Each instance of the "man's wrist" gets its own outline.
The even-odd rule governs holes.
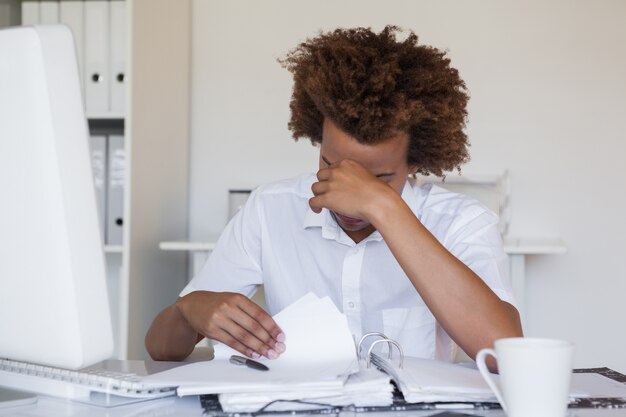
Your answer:
[[[402,210],[406,205],[404,201],[400,195],[389,187],[379,197],[371,199],[367,209],[367,217],[370,223],[377,229],[379,229],[392,219],[397,218]]]

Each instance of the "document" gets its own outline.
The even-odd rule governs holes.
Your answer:
[[[353,339],[349,330],[347,319],[328,297],[319,298],[309,293],[273,317],[286,335],[287,350],[276,360],[258,359],[270,369],[262,371],[230,364],[229,357],[241,354],[222,344],[216,345],[214,360],[191,364],[145,378],[144,383],[178,385],[178,395],[219,394],[219,400],[223,410],[227,412],[254,412],[273,402],[271,411],[291,410],[297,408],[316,409],[331,406],[373,406],[390,405],[393,400],[393,388],[388,375],[375,368],[366,368],[363,362],[359,363]]]
[[[405,357],[401,368],[397,359],[388,359],[376,354],[372,354],[372,363],[389,374],[397,384],[407,403],[436,402],[498,402],[495,396],[473,364],[456,364],[426,359],[411,357]],[[570,395],[571,399],[594,397],[611,397],[626,398],[626,385],[595,373],[573,373],[571,378]],[[499,383],[499,376],[495,374],[491,376]]]
[[[472,367],[427,359],[411,357],[405,357],[401,368],[398,359],[390,359],[384,358],[380,355],[372,353],[372,363],[390,375],[397,384],[407,403],[430,402],[497,402],[496,398],[478,370]]]
[[[297,392],[300,398],[319,390],[327,392],[341,389],[351,374],[359,370],[358,360],[346,317],[338,311],[329,297],[319,298],[311,292],[273,317],[285,334],[287,350],[277,360],[262,359],[257,360],[269,367],[269,371],[260,371],[247,367],[234,365],[228,361],[231,354],[240,354],[224,345],[217,345],[215,349],[215,358],[210,361],[194,363],[147,377],[143,382],[179,386],[178,394],[182,396],[187,395],[235,393],[277,393],[281,396],[288,392]]]
[[[570,397],[573,398],[597,397],[614,398],[626,398],[626,384],[621,382],[616,381],[596,373],[574,373],[572,376],[570,391]]]
[[[352,406],[361,407],[400,407],[417,404],[441,402],[464,403],[477,403],[498,402],[478,370],[471,364],[456,364],[428,359],[398,356],[391,358],[382,354],[372,353],[370,367],[366,358],[358,360],[357,351],[345,317],[328,297],[319,298],[309,293],[273,317],[285,333],[287,349],[277,360],[258,359],[270,369],[263,371],[230,363],[229,357],[241,354],[222,344],[216,346],[214,360],[195,363],[152,375],[142,380],[146,384],[178,386],[178,395],[217,394],[223,411],[229,413],[255,412],[261,410],[281,412],[282,411],[332,409]],[[598,375],[573,374],[571,396],[577,398],[607,394],[626,397],[626,386]],[[403,402],[394,402],[392,379],[405,397]],[[378,334],[383,340],[388,340],[382,334]]]
[[[322,408],[348,406],[367,407],[390,406],[393,401],[393,387],[390,382],[389,376],[375,368],[365,368],[362,363],[361,369],[357,372],[350,375],[343,386],[332,389],[320,389],[304,393],[297,390],[291,390],[283,392],[233,393],[219,395],[219,401],[223,411],[231,413],[256,411],[274,401],[281,400],[271,405],[271,411],[285,411],[297,409],[305,409],[310,410]],[[305,405],[293,401],[306,401]]]

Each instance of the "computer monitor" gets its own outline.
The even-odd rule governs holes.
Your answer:
[[[31,362],[73,369],[85,367],[111,357],[113,353],[113,338],[107,291],[103,244],[98,222],[96,197],[90,160],[87,123],[82,102],[77,62],[71,33],[64,25],[11,28],[0,30],[0,358]]]

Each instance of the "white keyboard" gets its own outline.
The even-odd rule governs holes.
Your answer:
[[[101,395],[140,399],[155,399],[174,395],[177,387],[156,387],[143,384],[140,377],[135,374],[93,369],[71,370],[16,361],[0,358],[0,386],[4,386],[31,392],[76,400],[89,400],[90,396],[95,393]]]

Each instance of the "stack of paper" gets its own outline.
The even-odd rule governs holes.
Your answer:
[[[268,372],[230,364],[229,359],[232,354],[241,354],[224,345],[216,345],[215,357],[212,361],[194,363],[147,377],[143,383],[176,385],[180,396],[203,394],[220,394],[220,401],[225,411],[255,411],[270,402],[277,400],[295,400],[337,405],[361,404],[366,405],[387,405],[391,403],[392,387],[387,376],[376,370],[359,370],[359,364],[353,339],[345,316],[339,312],[333,302],[327,297],[321,299],[312,294],[308,294],[273,317],[285,334],[287,350],[276,360],[261,359],[257,360],[270,367]],[[292,403],[286,408],[294,408]]]
[[[411,403],[426,402],[498,402],[478,370],[461,365],[444,362],[412,357],[405,357],[401,368],[397,359],[387,359],[373,353],[371,359],[373,364],[388,373],[397,384],[407,402]],[[499,377],[494,375],[495,380]]]
[[[380,406],[392,405],[393,397],[392,393],[393,389],[388,375],[374,368],[362,368],[359,372],[352,374],[343,386],[330,389],[317,389],[304,392],[300,390],[288,390],[281,392],[237,393],[229,394],[219,394],[219,400],[223,411],[233,413],[255,411],[260,409],[270,403],[274,402],[267,411],[277,411],[326,408],[326,406],[348,406],[352,405],[361,407]],[[300,404],[292,401],[306,401]]]

